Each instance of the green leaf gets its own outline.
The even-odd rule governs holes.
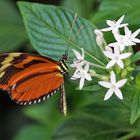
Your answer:
[[[56,140],[69,140],[73,139],[80,140],[110,140],[117,139],[120,134],[126,134],[132,131],[133,131],[133,127],[129,124],[129,120],[126,116],[124,108],[126,109],[125,106],[122,108],[118,108],[124,105],[116,101],[116,107],[114,106],[115,104],[113,101],[112,104],[108,103],[94,104],[91,105],[86,107],[84,111],[81,112],[72,118],[63,123],[58,129],[54,135],[53,139]]]
[[[91,91],[95,92],[96,90],[96,92],[100,90],[101,90],[101,88],[99,84],[94,85],[85,86],[81,89],[84,91]],[[75,88],[78,90],[79,90],[79,87]]]
[[[137,88],[135,92],[133,94],[131,106],[131,114],[130,121],[132,125],[140,116],[140,88]]]
[[[51,99],[47,101],[42,104],[38,105],[34,105],[27,108],[25,108],[24,113],[25,115],[38,122],[42,124],[48,124],[48,125],[51,130],[54,126],[55,128],[55,122],[60,121],[63,117],[64,116],[60,113],[58,105],[59,103],[58,98],[59,100],[59,93],[55,93],[57,94],[53,95],[53,99],[52,97]],[[56,115],[53,114],[58,114]]]
[[[99,95],[95,94],[94,94],[93,98],[91,97],[94,101],[92,104],[86,106],[80,110],[79,108],[79,113],[77,110],[77,114],[74,114],[73,117],[62,123],[54,135],[54,140],[68,140],[72,139],[81,140],[95,140],[110,140],[117,139],[121,140],[121,138],[127,137],[134,132],[139,131],[139,128],[136,127],[139,126],[139,122],[136,124],[131,125],[130,122],[130,116],[131,96],[131,92],[136,90],[132,87],[132,85],[130,88],[126,87],[123,91],[124,100],[120,100],[118,99],[114,96],[109,100],[105,102],[103,102],[103,97],[101,97],[97,100],[100,94],[100,92],[98,93]],[[133,137],[137,135],[136,132],[134,136],[133,134]]]
[[[10,52],[15,51],[19,48],[21,44],[25,43],[25,42],[27,39],[25,32],[25,30],[21,21],[20,17],[18,13],[14,7],[11,2],[4,0],[6,1],[0,1],[0,10],[1,8],[0,17],[0,53],[6,52]],[[4,10],[7,9],[9,10]]]
[[[88,0],[84,1],[78,0],[62,0],[61,4],[62,6],[70,9],[74,11],[80,15],[86,18],[88,18],[93,11],[93,7],[96,1],[97,0]]]
[[[0,15],[1,19],[0,17],[0,22],[7,22],[8,24],[8,22],[12,23],[16,23],[22,25],[22,22],[20,17],[18,11],[17,12],[13,4],[8,0],[0,0],[0,8],[1,10]],[[7,8],[9,10],[4,10]]]
[[[91,19],[94,24],[101,28],[101,26],[103,27],[107,26],[106,25],[105,21],[108,19],[113,19],[113,20],[118,18],[123,15],[125,15],[126,16],[125,21],[129,23],[129,25],[133,26],[134,28],[139,27],[140,20],[139,16],[140,10],[139,5],[140,7],[140,1],[138,0],[133,0],[133,2],[130,0],[103,0],[101,3],[100,7],[99,5],[99,10],[95,13]]]
[[[131,59],[131,63],[138,62],[136,61],[140,60],[140,51],[137,52],[137,53],[133,55]]]
[[[135,81],[136,85],[139,86],[140,86],[140,74],[139,72],[136,76]]]
[[[38,4],[34,3],[22,2],[18,2],[18,5],[22,14],[27,31],[27,32],[32,43],[35,48],[40,54],[54,58],[56,60],[60,60],[65,52],[68,48],[68,42],[70,35],[72,23],[74,22],[75,17],[75,13],[72,12],[63,8],[54,6]],[[80,48],[84,48],[85,52],[85,55],[87,60],[91,60],[95,63],[100,65],[105,66],[106,60],[104,55],[103,54],[101,48],[96,45],[95,40],[95,38],[94,29],[97,28],[88,21],[78,16],[74,25],[74,27],[72,31],[71,39],[69,43],[70,48],[69,51],[69,58],[72,59],[74,55],[72,51],[72,49],[77,49],[75,50],[81,51]],[[83,27],[79,32],[77,31],[82,27]]]
[[[10,52],[18,50],[21,46],[19,46],[26,42],[27,38],[26,39],[25,31],[23,27],[18,25],[12,25],[9,23],[10,24],[6,23],[0,23],[0,53],[6,52]]]
[[[45,139],[49,140],[50,139],[50,135],[48,131],[47,130],[49,129],[45,129],[47,128],[41,125],[31,125],[29,126],[28,126],[22,129],[23,130],[19,132],[14,139],[15,140],[32,140],[30,139],[37,140],[45,140]]]
[[[114,139],[116,134],[117,134],[114,129],[115,128],[110,127],[108,130],[104,128],[102,128],[104,124],[100,123],[97,124],[100,125],[100,128],[94,127],[97,126],[97,125],[93,119],[89,117],[84,117],[86,118],[81,118],[73,119],[67,122],[60,127],[55,135],[54,135],[53,139],[56,140],[73,140],[71,139],[80,140],[95,140],[93,139],[100,140],[109,140]],[[108,127],[107,124],[106,127]]]

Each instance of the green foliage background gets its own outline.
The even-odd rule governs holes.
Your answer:
[[[60,3],[61,7],[49,6],[32,4],[24,2],[17,5],[20,6],[21,16],[15,4],[7,0],[0,0],[0,9],[5,12],[0,12],[0,53],[18,51],[38,53],[42,55],[48,56],[56,60],[60,59],[65,50],[71,27],[69,23],[72,23],[76,11],[78,14],[77,25],[74,27],[70,44],[71,48],[80,49],[82,46],[86,51],[86,58],[94,63],[101,64],[104,68],[106,61],[99,47],[96,45],[95,40],[94,29],[98,27],[99,28],[106,27],[105,19],[118,19],[123,13],[126,17],[125,22],[128,22],[132,31],[140,27],[140,20],[139,16],[140,10],[140,1],[138,0],[116,0],[84,0],[86,1],[78,0],[62,0]],[[111,140],[115,139],[120,140],[128,140],[134,137],[138,137],[140,134],[140,122],[139,118],[140,114],[140,90],[139,86],[140,80],[139,74],[136,79],[132,84],[133,86],[128,85],[124,90],[125,95],[123,101],[113,98],[105,103],[103,99],[105,91],[99,88],[96,81],[85,87],[82,91],[76,90],[77,83],[73,82],[68,79],[65,80],[65,86],[67,95],[68,107],[68,115],[64,118],[60,113],[58,108],[59,100],[59,93],[55,94],[52,98],[42,103],[30,106],[24,107],[21,111],[26,117],[33,121],[22,128],[14,136],[13,140],[32,140],[30,139],[39,140]],[[138,61],[140,56],[139,51],[132,59],[133,62]],[[84,26],[79,35],[76,36],[76,32],[81,25],[85,25]],[[111,36],[108,34],[105,36],[107,40],[112,40]],[[21,17],[22,14],[25,25],[24,27]],[[69,54],[71,58],[73,57],[70,49]],[[101,73],[106,73],[106,70],[100,70]],[[137,70],[134,74],[135,76],[138,72]],[[72,10],[63,10],[67,8]],[[29,42],[28,35],[30,39]],[[33,45],[35,49],[32,48]],[[52,46],[54,50],[51,49]],[[137,67],[138,71],[139,67]]]

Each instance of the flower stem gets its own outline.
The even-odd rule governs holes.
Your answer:
[[[128,140],[136,136],[136,132],[134,131],[132,131],[132,132],[118,139],[119,140]]]
[[[93,70],[89,70],[91,76],[95,77],[101,80],[104,80],[108,81],[109,80],[108,77],[100,74],[96,73],[97,72]]]
[[[96,64],[89,62],[90,65],[97,68],[106,69],[106,67]]]

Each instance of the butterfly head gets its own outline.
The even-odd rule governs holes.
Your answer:
[[[68,59],[68,53],[66,51],[64,55],[63,54],[62,60],[66,62]]]

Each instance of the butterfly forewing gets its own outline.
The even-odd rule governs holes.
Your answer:
[[[0,55],[1,64],[0,65],[0,88],[8,92],[13,100],[20,104],[29,104],[39,102],[40,102],[42,98],[44,100],[54,94],[56,91],[64,82],[63,74],[61,72],[60,62],[59,61],[55,61],[49,58],[44,57],[30,54],[18,53],[8,53],[10,54],[6,54]]]

